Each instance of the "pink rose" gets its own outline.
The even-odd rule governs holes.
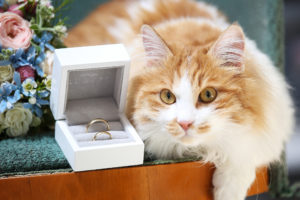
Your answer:
[[[4,12],[6,13],[0,13],[0,43],[4,48],[10,47],[14,49],[24,48],[25,49],[29,47],[32,36],[32,31],[29,26],[29,22],[25,20],[17,14],[9,12]]]
[[[18,7],[20,6],[17,4],[13,4],[15,5],[11,5],[8,9],[8,12],[11,12],[17,14],[22,17],[23,17],[23,13]]]

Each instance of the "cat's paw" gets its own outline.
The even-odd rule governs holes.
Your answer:
[[[240,167],[228,166],[228,165],[225,167],[221,167],[216,169],[213,179],[214,191],[214,200],[244,200],[246,197],[248,189],[251,185],[255,178],[255,168],[251,167]]]

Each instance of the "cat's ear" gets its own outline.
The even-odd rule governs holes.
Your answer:
[[[242,72],[244,69],[244,57],[245,37],[242,29],[239,25],[233,24],[222,33],[217,40],[213,45],[209,53],[211,53],[214,58],[218,59],[220,63],[220,66],[224,67],[228,67],[228,69],[234,70],[238,72]]]
[[[142,38],[144,48],[146,56],[147,61],[147,65],[149,66],[156,64],[160,64],[168,55],[172,55],[172,52],[164,41],[159,35],[151,26],[147,25],[144,24],[141,28]]]

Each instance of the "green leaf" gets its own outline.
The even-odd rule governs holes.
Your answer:
[[[72,0],[63,0],[61,4],[56,8],[54,12],[56,13],[57,12],[61,10],[61,9],[66,7],[66,5],[70,4],[70,3],[74,1]]]
[[[30,28],[34,30],[39,30],[39,26],[36,24],[32,24]]]

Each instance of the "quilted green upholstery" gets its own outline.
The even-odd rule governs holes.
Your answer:
[[[229,17],[229,21],[234,22],[238,22],[243,28],[249,38],[254,39],[257,43],[258,47],[270,56],[276,65],[282,69],[283,67],[283,57],[284,59],[283,48],[284,31],[283,22],[284,19],[283,14],[283,0],[204,0],[204,1],[216,6]],[[67,11],[64,11],[63,16],[67,16],[69,18],[67,22],[72,27],[89,14],[89,12],[102,3],[107,1],[105,0],[85,0],[84,3],[79,0],[74,0]]]
[[[279,0],[238,0],[240,1],[232,0],[228,1],[216,0],[205,0],[208,2],[218,6],[218,8],[226,14],[231,22],[238,22],[243,28],[247,36],[251,39],[255,40],[259,48],[264,52],[269,55],[274,62],[277,67],[283,70],[284,60],[284,30],[283,1]]]
[[[240,23],[248,37],[255,40],[260,48],[271,57],[277,67],[283,69],[283,0],[205,0],[208,2],[218,6],[229,18],[230,22],[236,22]],[[7,139],[0,139],[0,176],[4,176],[16,174],[26,174],[46,172],[69,171],[71,170],[63,154],[54,139],[54,133],[50,131],[40,131],[40,133],[32,133],[27,137]],[[84,2],[80,0],[74,0],[73,3],[69,6],[69,10],[63,12],[62,15],[69,18],[68,24],[74,26],[103,1],[95,0],[85,0]],[[272,189],[274,193],[284,190],[286,185],[282,181],[286,174],[284,164],[273,167]],[[147,162],[147,164],[155,164],[173,162],[177,161],[155,161],[151,162]],[[54,0],[55,4],[59,0]]]

